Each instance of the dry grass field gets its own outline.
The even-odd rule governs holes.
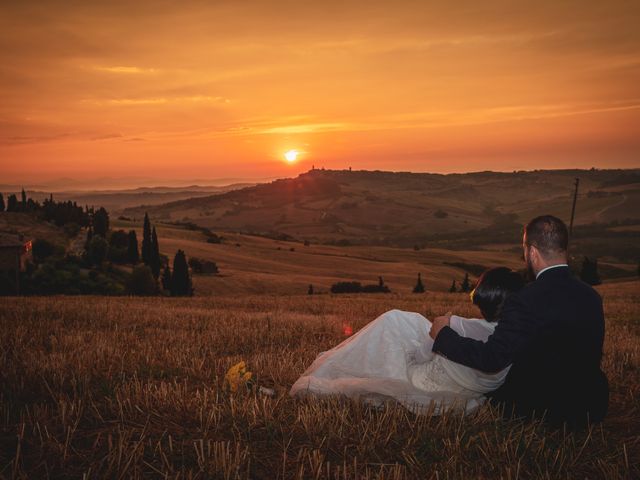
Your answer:
[[[333,283],[346,280],[356,280],[365,283],[377,283],[380,275],[393,292],[410,293],[417,280],[417,274],[421,273],[427,290],[447,291],[454,278],[459,286],[465,274],[465,269],[450,264],[457,263],[477,264],[488,267],[502,265],[515,269],[521,268],[523,264],[518,252],[500,250],[451,250],[430,248],[417,251],[411,248],[400,248],[377,246],[352,246],[348,247],[314,244],[306,246],[302,242],[282,241],[258,236],[222,231],[217,232],[225,237],[225,242],[220,244],[207,243],[206,238],[201,232],[157,222],[160,250],[172,260],[177,249],[183,249],[188,257],[195,257],[216,262],[220,270],[220,275],[194,275],[195,296],[251,294],[305,294],[309,284],[313,284],[315,292],[328,292]],[[142,222],[115,220],[111,223],[114,229],[135,229],[140,239],[142,235]]]
[[[477,316],[466,295],[442,293],[345,296],[223,296],[177,299],[164,298],[64,297],[0,298],[0,478],[321,478],[332,479],[355,478],[640,478],[640,284],[636,282],[602,285],[608,324],[603,365],[611,384],[610,413],[604,424],[576,434],[548,430],[541,424],[499,420],[489,405],[466,417],[452,411],[440,417],[416,416],[393,404],[379,411],[351,401],[291,399],[287,390],[318,353],[342,341],[346,324],[356,330],[390,308],[419,311],[431,317],[449,309],[466,316]],[[242,359],[254,374],[255,385],[273,388],[276,393],[272,398],[252,389],[230,394],[222,388],[225,370]]]

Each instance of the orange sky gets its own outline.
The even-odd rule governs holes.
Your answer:
[[[86,2],[57,0],[33,2],[2,2],[0,15],[0,183],[45,181],[65,176],[80,179],[135,177],[166,184],[217,178],[263,178],[295,175],[312,167],[428,171],[437,172],[579,167],[639,167],[640,155],[640,2],[532,2],[488,1],[484,2],[370,1],[365,2],[189,1]],[[282,154],[292,148],[302,152],[297,163],[287,165]]]

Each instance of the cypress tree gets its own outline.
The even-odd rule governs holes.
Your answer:
[[[150,267],[154,276],[157,280],[160,274],[161,264],[158,240],[155,225],[152,230],[151,243],[151,250]]]
[[[93,237],[93,230],[91,226],[88,227],[85,245],[85,251],[88,251],[89,245]]]
[[[311,283],[308,288],[308,295],[313,295],[314,293],[313,285]]]
[[[151,262],[152,249],[151,238],[151,228],[149,218],[147,213],[145,213],[143,229],[143,236],[141,250],[141,254],[142,260],[144,264],[150,266]]]
[[[0,192],[0,212],[4,212],[5,208],[5,204],[3,195]]]
[[[421,278],[421,274],[419,273],[418,272],[418,277],[416,285],[414,286],[413,293],[424,293],[425,291],[425,289]]]
[[[171,279],[171,287],[170,291],[172,296],[191,296],[193,293],[192,284],[186,259],[184,252],[182,250],[178,250],[174,258],[173,271]]]
[[[102,262],[106,259],[108,250],[108,244],[104,237],[100,236],[94,236],[88,244],[87,249],[87,258],[92,265],[100,266]]]
[[[135,230],[130,230],[128,234],[128,249],[127,256],[129,263],[136,265],[139,261],[139,253],[137,237]]]
[[[168,265],[165,265],[162,275],[161,279],[162,289],[167,291],[171,291],[172,280],[172,276],[171,271]]]
[[[107,211],[101,206],[93,215],[93,226],[94,234],[99,235],[106,238],[106,236],[109,230],[109,216]]]
[[[21,207],[24,212],[26,210],[27,202],[27,197],[24,188],[22,188],[21,193]]]
[[[18,205],[16,194],[12,194],[8,196],[7,203],[6,211],[9,212],[14,212],[18,211],[18,208],[17,203]]]
[[[462,292],[469,292],[471,289],[471,287],[468,273],[465,273],[465,276],[461,285],[460,290]]]
[[[452,282],[452,284],[449,290],[450,293],[454,293],[457,292],[456,282],[455,279]]]

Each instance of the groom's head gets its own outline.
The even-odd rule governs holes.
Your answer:
[[[524,227],[523,242],[523,252],[525,261],[529,269],[535,274],[549,266],[567,262],[568,232],[566,225],[559,218],[549,215],[543,215],[533,219]]]

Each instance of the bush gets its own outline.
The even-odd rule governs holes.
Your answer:
[[[93,270],[87,273],[81,269],[78,264],[60,259],[50,259],[39,267],[25,282],[25,293],[44,295],[54,294],[77,295],[85,294],[110,295],[119,295],[124,293],[124,288],[116,275],[109,275]]]
[[[52,256],[57,253],[60,253],[58,247],[51,242],[47,240],[43,239],[36,239],[33,243],[32,248],[32,252],[33,258],[36,263],[42,263],[48,258]]]
[[[379,284],[367,284],[363,286],[360,282],[354,281],[346,281],[334,283],[331,287],[331,293],[390,293],[390,289],[385,285],[381,277],[379,277]]]
[[[222,243],[222,237],[217,235],[217,234],[210,232],[207,234],[207,243],[215,244],[219,244]]]
[[[112,262],[119,264],[125,264],[129,263],[128,248],[119,248],[111,246],[108,248],[107,259]]]
[[[157,288],[156,281],[149,267],[143,264],[134,267],[132,272],[127,282],[127,294],[144,296],[155,295],[157,292]]]
[[[439,209],[434,212],[434,216],[439,219],[443,219],[448,217],[448,213],[445,211],[441,209]]]
[[[331,293],[358,293],[362,292],[362,286],[360,282],[354,281],[345,281],[341,282],[337,282],[331,286]]]
[[[108,245],[106,241],[102,236],[94,235],[89,242],[87,246],[86,254],[88,263],[92,265],[99,265],[106,259],[108,250]]]
[[[362,287],[362,293],[390,293],[390,289],[385,285],[373,284],[367,284]]]
[[[195,257],[191,257],[188,262],[189,265],[194,273],[201,274],[215,274],[219,272],[218,268],[215,262],[207,260],[200,259]]]
[[[128,233],[123,230],[118,230],[116,231],[112,231],[109,237],[109,243],[110,247],[115,247],[120,249],[124,249],[128,248],[129,244],[129,237]]]

